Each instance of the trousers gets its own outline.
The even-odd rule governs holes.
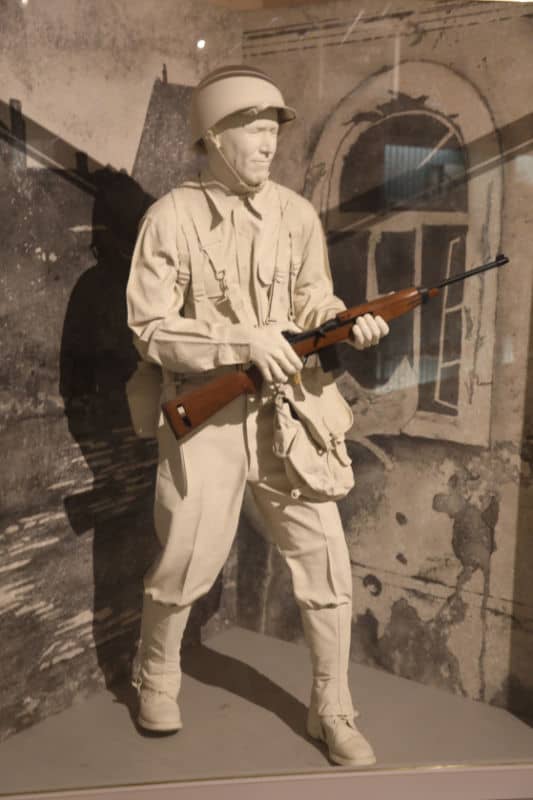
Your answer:
[[[246,486],[250,489],[257,510],[262,520],[261,531],[278,550],[290,570],[295,598],[301,610],[305,638],[310,649],[313,672],[312,702],[321,714],[353,714],[347,680],[351,627],[352,580],[348,550],[337,506],[334,502],[319,502],[292,495],[282,460],[272,452],[274,408],[268,397],[251,395],[238,398],[216,414],[205,427],[179,445],[165,422],[159,429],[159,457],[154,514],[156,532],[161,546],[160,553],[145,576],[145,607],[143,611],[143,638],[144,680],[153,686],[166,670],[161,655],[170,649],[161,645],[162,637],[172,642],[172,673],[178,672],[176,648],[191,604],[210,589],[227,559],[236,532]]]

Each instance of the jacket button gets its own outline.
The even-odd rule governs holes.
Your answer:
[[[298,489],[292,489],[290,493],[292,498],[296,500],[297,499],[299,499],[301,495],[301,491]]]

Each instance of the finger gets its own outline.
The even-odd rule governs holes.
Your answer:
[[[280,366],[274,359],[269,361],[269,367],[271,375],[271,383],[286,383],[289,377]]]
[[[264,361],[257,365],[259,368],[264,381],[267,383],[272,383],[272,375],[267,363]]]
[[[371,344],[372,340],[372,334],[368,325],[364,317],[359,317],[356,321],[356,326],[360,331],[362,336],[363,346],[367,347]]]
[[[390,329],[387,323],[381,316],[377,315],[375,318],[375,321],[378,326],[380,330],[381,337],[385,336],[389,333]]]
[[[293,367],[294,371],[300,371],[303,367],[303,362],[290,344],[286,340],[282,338],[282,346],[280,352],[285,358]]]
[[[280,353],[276,355],[277,364],[284,372],[288,376],[294,375],[302,369],[303,365],[301,361],[297,358],[297,363],[293,360],[289,360],[284,353]]]
[[[379,342],[380,336],[380,330],[372,314],[366,314],[364,317],[366,324],[367,324],[371,334],[371,339],[370,344],[375,345]]]
[[[360,350],[364,349],[365,345],[365,341],[364,336],[357,324],[353,324],[352,331],[353,338],[352,345],[356,348],[354,349]]]
[[[301,359],[294,350],[293,351],[291,347],[290,352],[284,351],[284,356],[285,356],[295,372],[303,370],[304,364]]]

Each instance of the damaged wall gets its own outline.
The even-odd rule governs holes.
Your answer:
[[[204,9],[194,2],[182,3],[179,16],[171,0],[152,4],[148,15],[144,2],[55,1],[27,5],[1,0],[3,46],[0,61],[4,95],[0,98],[0,170],[3,188],[0,211],[2,261],[1,288],[2,362],[0,370],[0,446],[4,455],[1,492],[0,632],[2,639],[0,697],[2,738],[64,707],[89,690],[125,676],[138,632],[143,574],[156,551],[152,512],[156,451],[154,442],[137,440],[131,428],[124,387],[137,361],[126,324],[125,291],[131,249],[139,220],[148,203],[183,178],[194,165],[187,143],[186,118],[191,85],[233,50],[238,61],[241,38],[234,19],[221,9]],[[219,583],[194,616],[189,634],[196,637],[200,623],[225,618]],[[195,47],[201,37],[209,42],[204,52]]]
[[[372,353],[345,352],[339,382],[357,417],[349,438],[358,485],[340,506],[350,545],[354,579],[353,658],[410,678],[510,708],[524,718],[533,719],[533,646],[531,436],[531,355],[528,362],[532,276],[530,260],[533,187],[533,115],[528,86],[532,65],[533,8],[507,3],[406,3],[398,1],[370,8],[351,1],[301,10],[252,13],[245,18],[243,52],[247,61],[270,72],[283,88],[287,103],[298,108],[299,118],[282,135],[275,178],[310,197],[326,226],[336,291],[350,304],[408,285],[431,285],[504,252],[512,261],[506,268],[450,289],[421,311],[391,323],[391,336]],[[240,547],[259,573],[254,604],[245,590],[240,593],[239,620],[290,639],[302,638],[298,617],[289,597],[288,578],[277,557],[242,542]],[[292,613],[279,615],[284,604]]]

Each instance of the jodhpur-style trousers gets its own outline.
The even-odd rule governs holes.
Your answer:
[[[247,396],[239,398],[216,414],[204,428],[179,445],[166,423],[159,432],[159,460],[155,504],[155,526],[162,550],[145,577],[145,607],[173,607],[176,628],[180,615],[183,622],[191,603],[211,588],[229,553],[236,531],[246,485],[250,488],[257,508],[263,519],[262,532],[279,550],[291,572],[295,597],[301,610],[306,640],[311,650],[314,677],[312,701],[320,714],[351,714],[352,708],[347,682],[351,625],[351,605],[352,585],[348,551],[337,507],[334,502],[315,502],[291,495],[283,463],[272,451],[274,404],[263,397]],[[149,665],[165,648],[150,649],[150,624],[146,608],[143,613],[145,677],[149,677]],[[156,674],[164,670],[163,663],[154,666]]]

